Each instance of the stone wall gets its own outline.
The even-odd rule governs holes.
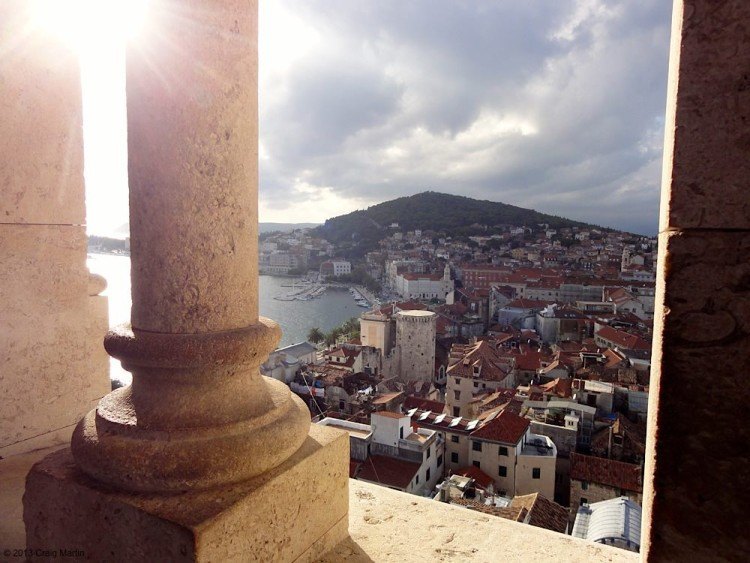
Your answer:
[[[750,474],[750,457],[742,450],[750,438],[745,420],[750,388],[741,381],[750,368],[750,128],[750,30],[750,3],[745,0],[675,0],[674,7],[664,157],[654,338],[645,474],[643,552],[648,560],[686,560],[697,561],[744,560],[750,552],[750,540],[746,532],[748,491],[738,477]]]
[[[91,278],[87,268],[83,173],[82,114],[79,69],[76,55],[56,39],[33,28],[27,2],[9,0],[0,4],[0,75],[4,89],[0,104],[0,311],[0,458],[68,440],[73,426],[109,389],[108,358],[101,343],[108,324],[106,298],[97,295],[105,288],[101,279]],[[14,29],[29,30],[20,42]]]

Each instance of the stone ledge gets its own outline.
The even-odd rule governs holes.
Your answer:
[[[401,563],[406,561],[505,562],[599,562],[635,562],[640,559],[638,554],[612,547],[594,543],[508,520],[354,480],[350,480],[349,538],[319,560],[324,563],[345,562],[388,562]]]
[[[639,555],[610,547],[594,544],[567,536],[452,506],[349,479],[349,532],[351,537],[319,560],[326,563],[342,561],[360,562],[446,561],[555,561],[582,561],[637,562]],[[21,502],[26,474],[33,464],[56,448],[51,448],[0,460],[0,535],[5,545],[25,547]],[[304,560],[315,554],[312,549],[303,555]]]

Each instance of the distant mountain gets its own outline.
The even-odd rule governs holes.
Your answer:
[[[290,232],[297,229],[318,227],[319,223],[269,223],[259,222],[259,234],[271,232]],[[112,232],[104,233],[96,233],[99,235],[111,238],[115,238],[124,239],[129,237],[129,223],[126,222]]]
[[[269,223],[259,222],[259,234],[271,232],[290,232],[296,229],[311,228],[318,226],[320,223]]]
[[[466,197],[428,191],[411,196],[399,198],[327,220],[325,224],[315,229],[315,233],[338,245],[350,243],[361,251],[375,248],[377,242],[387,235],[390,225],[397,223],[399,232],[417,229],[430,230],[450,236],[465,236],[490,233],[497,227],[510,225],[534,227],[539,224],[547,224],[554,229],[568,227],[595,227],[584,223],[498,202],[471,199]]]

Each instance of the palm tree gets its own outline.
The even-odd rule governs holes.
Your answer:
[[[307,340],[313,344],[317,344],[321,342],[325,339],[325,334],[321,331],[319,327],[314,327],[310,329],[307,335]]]

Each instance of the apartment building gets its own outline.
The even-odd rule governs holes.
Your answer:
[[[415,409],[407,413],[418,427],[434,430],[444,437],[446,461],[445,470],[455,472],[467,466],[475,466],[494,479],[494,489],[500,495],[510,497],[538,492],[549,498],[554,497],[555,471],[557,448],[549,438],[531,433],[529,420],[508,411],[494,411],[483,419],[469,419]]]

